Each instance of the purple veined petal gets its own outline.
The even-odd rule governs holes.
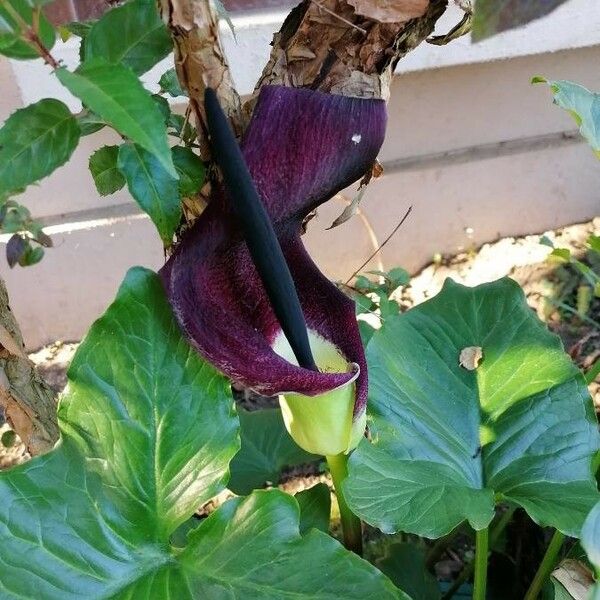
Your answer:
[[[345,187],[363,176],[372,166],[383,142],[387,117],[384,100],[354,98],[280,86],[268,86],[262,88],[252,119],[242,143],[244,157],[266,208],[274,223],[289,218],[294,219],[301,218]]]
[[[366,361],[355,317],[354,303],[324,276],[310,258],[300,239],[301,223],[308,212],[363,175],[373,164],[383,140],[386,120],[385,104],[381,101],[350,98],[281,87],[264,87],[242,144],[243,153],[260,195],[271,218],[294,280],[309,330],[337,347],[349,365],[344,372],[317,372],[299,367],[276,353],[272,348],[281,332],[238,226],[231,214],[230,201],[222,188],[215,187],[210,204],[182,241],[161,272],[168,296],[180,325],[188,338],[203,356],[232,379],[257,392],[267,395],[291,392],[307,396],[317,396],[354,381],[356,388],[355,417],[364,413],[367,391]]]

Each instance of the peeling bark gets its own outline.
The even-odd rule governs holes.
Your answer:
[[[4,412],[6,419],[24,443],[30,455],[42,454],[52,449],[59,437],[59,432],[56,415],[56,395],[36,371],[34,365],[25,354],[22,336],[18,325],[10,309],[8,296],[4,282],[0,278],[0,409]]]
[[[436,22],[446,9],[447,0],[430,0],[424,4],[409,0],[404,0],[396,3],[396,14],[401,20],[389,22],[389,10],[381,17],[385,22],[358,14],[354,3],[365,14],[367,2],[355,0],[305,0],[290,13],[279,32],[275,34],[270,59],[256,87],[257,92],[262,85],[276,84],[294,87],[307,87],[331,93],[366,98],[389,98],[389,89],[393,72],[399,60],[423,41],[433,31]],[[370,11],[371,16],[379,14],[375,11]]]
[[[208,86],[214,89],[224,110],[237,133],[241,135],[242,125],[240,114],[240,99],[234,87],[224,53],[219,40],[218,21],[207,0],[160,0],[159,7],[162,18],[171,32],[174,43],[175,65],[180,83],[188,93],[191,105],[196,121],[201,159],[210,160],[210,150],[207,138],[206,119],[203,104],[204,89]]]
[[[207,86],[215,89],[221,105],[228,116],[236,135],[240,136],[243,130],[243,122],[239,95],[234,87],[225,56],[220,42],[217,17],[207,0],[159,0],[158,6],[162,19],[170,30],[174,45],[175,66],[180,84],[188,92],[190,107],[194,114],[200,158],[209,163],[211,159],[204,107],[204,91]],[[203,211],[210,195],[210,184],[207,184],[196,196],[184,199],[183,208],[186,220],[190,225]]]

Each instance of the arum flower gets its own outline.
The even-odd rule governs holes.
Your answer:
[[[182,330],[199,353],[231,379],[263,395],[279,395],[286,426],[298,444],[310,452],[330,456],[346,453],[356,446],[364,432],[367,391],[367,369],[353,302],[323,275],[308,254],[300,238],[304,217],[336,193],[364,175],[371,167],[383,141],[387,113],[383,101],[344,97],[303,89],[263,86],[241,146],[242,155],[277,239],[297,293],[316,367],[300,366],[283,330],[247,244],[247,233],[234,210],[236,186],[216,185],[209,205],[184,238],[161,272],[168,296]]]

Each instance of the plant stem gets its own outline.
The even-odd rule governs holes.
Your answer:
[[[342,488],[342,483],[347,476],[347,469],[348,455],[342,453],[334,456],[328,456],[326,457],[336,494],[338,504],[343,535],[343,542],[345,547],[362,557],[362,525],[360,519],[352,513],[347,504]]]
[[[438,539],[428,552],[426,559],[426,568],[432,572],[435,565],[461,530],[460,525],[451,532],[445,536]]]
[[[536,600],[540,593],[545,582],[550,575],[556,564],[559,553],[565,539],[565,535],[559,531],[556,530],[547,548],[541,563],[523,600]]]
[[[499,519],[492,529],[489,536],[489,543],[490,549],[494,548],[501,534],[504,530],[511,520],[516,508],[515,506],[509,506]],[[445,593],[442,600],[449,600],[471,576],[476,562],[472,561],[466,565],[450,587]]]
[[[486,526],[486,528],[476,531],[475,567],[474,576],[473,600],[485,600],[486,596],[487,573],[487,569],[489,546],[489,530]]]
[[[597,359],[595,362],[588,370],[584,375],[585,380],[588,385],[595,381],[595,380],[600,374],[600,359]]]

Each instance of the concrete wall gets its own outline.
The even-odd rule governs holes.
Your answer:
[[[435,252],[450,253],[503,236],[531,233],[591,218],[600,213],[600,163],[574,133],[574,124],[568,116],[552,105],[548,88],[528,83],[535,74],[578,81],[593,89],[600,89],[600,38],[600,27],[590,22],[590,36],[581,33],[575,48],[556,52],[535,53],[531,40],[518,57],[516,48],[475,48],[460,60],[456,55],[466,51],[455,47],[452,61],[440,58],[448,48],[422,47],[422,58],[397,76],[393,85],[388,133],[381,157],[386,169],[385,175],[369,187],[362,204],[362,215],[332,231],[324,231],[345,206],[338,197],[320,210],[305,239],[317,261],[332,278],[346,279],[393,229],[411,205],[411,216],[370,267],[403,265],[413,271],[426,264]],[[116,141],[109,133],[102,132],[84,139],[70,162],[38,186],[31,186],[22,199],[35,216],[43,217],[56,244],[41,263],[32,268],[11,270],[0,259],[0,275],[6,280],[14,309],[30,348],[58,339],[77,340],[110,302],[128,266],[139,264],[157,269],[163,262],[162,247],[151,223],[137,209],[125,191],[105,198],[98,197],[87,169],[88,156],[98,146]],[[46,95],[60,95],[40,64],[26,65],[0,60],[0,121],[24,102]],[[252,35],[265,35],[253,25],[241,38],[239,58]],[[547,31],[560,26],[547,18],[534,26]],[[525,39],[522,31],[503,37],[506,42]],[[151,84],[168,65],[164,65],[148,77]],[[572,35],[574,13],[566,12],[561,19],[570,19]],[[574,0],[580,6],[596,0]],[[67,59],[73,48],[63,47]],[[251,60],[254,71],[262,63]],[[547,40],[538,46],[547,50]]]

